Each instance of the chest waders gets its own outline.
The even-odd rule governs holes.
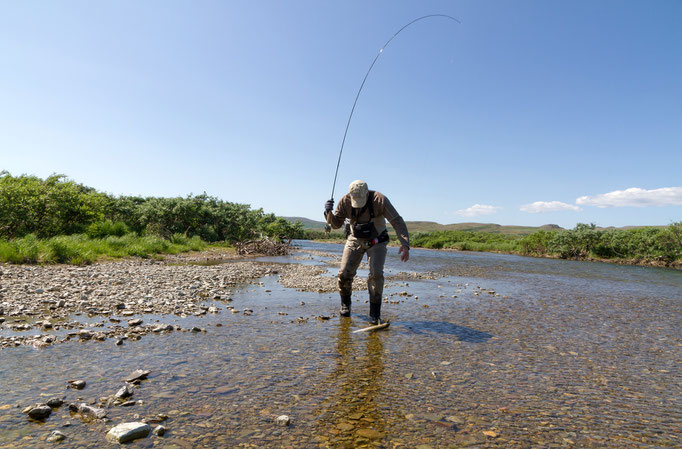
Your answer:
[[[338,287],[341,298],[341,316],[350,316],[353,280],[365,253],[367,253],[369,262],[369,274],[367,282],[370,304],[370,321],[374,324],[379,323],[384,280],[383,271],[387,250],[386,245],[378,244],[388,242],[388,233],[384,230],[380,235],[374,224],[375,213],[373,205],[374,199],[374,192],[370,191],[368,195],[368,203],[361,209],[353,209],[351,215],[351,231],[352,236],[347,239],[344,249],[338,279]],[[358,223],[357,219],[369,211],[370,220],[365,223]]]

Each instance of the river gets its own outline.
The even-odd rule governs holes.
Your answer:
[[[187,317],[140,315],[143,320],[206,328],[206,333],[177,332],[150,336],[118,346],[112,342],[74,341],[39,349],[24,347],[0,349],[0,448],[55,447],[44,440],[56,429],[67,436],[61,446],[72,448],[106,447],[105,433],[115,424],[166,414],[167,434],[136,440],[129,447],[152,448],[277,447],[287,448],[356,447],[419,448],[497,447],[502,448],[557,447],[652,448],[682,446],[682,272],[676,270],[480,253],[412,249],[409,263],[400,263],[396,248],[389,248],[383,317],[392,321],[388,329],[373,333],[352,333],[367,324],[366,292],[354,292],[353,317],[339,318],[337,294],[298,291],[282,287],[275,274],[241,286],[232,296],[234,308],[252,308],[253,315],[229,313],[220,301],[206,303],[221,308],[221,313]],[[120,389],[123,377],[140,368],[153,372],[134,392],[134,406],[108,408],[109,422],[85,422],[62,405],[44,423],[29,421],[21,408],[57,396],[68,402],[97,402]],[[262,258],[262,262],[324,264],[341,252],[342,245],[296,242],[301,251],[315,251],[314,256]],[[84,390],[66,389],[69,379],[83,379],[88,383]],[[281,427],[274,423],[278,415],[289,415],[292,425]],[[330,277],[338,269],[329,265]]]

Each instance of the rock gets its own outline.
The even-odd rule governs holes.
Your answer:
[[[129,422],[120,424],[110,429],[106,436],[108,440],[120,443],[124,443],[138,439],[147,437],[151,431],[151,427],[145,423],[139,422]]]
[[[84,403],[78,404],[78,413],[84,416],[94,419],[102,419],[106,417],[107,411],[104,409],[90,406]]]
[[[136,405],[137,402],[133,400],[129,400],[129,401],[124,402],[120,405],[123,407],[128,407]]]
[[[81,329],[77,334],[77,336],[81,339],[85,340],[89,340],[92,338],[93,334],[91,331],[85,329]]]
[[[128,384],[127,384],[122,387],[115,393],[115,397],[121,399],[127,398],[133,395],[134,391]]]
[[[67,437],[61,432],[56,430],[51,432],[46,441],[49,442],[58,442],[62,441]]]
[[[216,307],[212,306],[208,308],[208,312],[211,313],[218,313],[219,309]]]
[[[138,326],[142,324],[143,322],[143,320],[138,318],[139,319],[134,319],[128,320],[128,325],[131,327]]]
[[[163,436],[167,430],[165,426],[160,425],[153,429],[153,433],[158,436]]]
[[[281,427],[285,427],[290,425],[291,421],[290,417],[286,415],[281,415],[276,418],[276,424]]]
[[[147,376],[152,372],[148,370],[142,370],[138,369],[132,373],[123,380],[126,382],[132,382],[136,380],[143,380],[147,378]]]
[[[357,431],[357,435],[368,439],[378,439],[383,437],[383,434],[375,430],[368,428],[364,428]]]
[[[47,405],[52,408],[57,408],[63,405],[64,401],[60,398],[51,398],[51,399],[47,401]]]
[[[50,415],[52,411],[51,407],[50,407],[45,404],[37,404],[30,408],[27,413],[30,418],[36,420],[43,420],[47,419]]]
[[[71,380],[73,381],[69,381],[70,387],[76,389],[80,390],[86,387],[86,382],[83,380]]]

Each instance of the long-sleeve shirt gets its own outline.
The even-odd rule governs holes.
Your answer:
[[[378,234],[386,230],[386,219],[394,229],[401,244],[409,247],[409,235],[407,227],[403,219],[398,213],[387,197],[379,192],[373,191],[368,192],[373,195],[374,224]],[[350,219],[352,225],[356,223],[366,223],[370,221],[370,214],[369,207],[364,208],[364,212],[355,218],[353,211],[350,194],[346,194],[340,199],[336,209],[331,217],[330,223],[333,229],[340,228],[344,223],[345,219]],[[356,209],[356,213],[361,210]]]

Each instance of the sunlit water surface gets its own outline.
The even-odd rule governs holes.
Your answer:
[[[203,317],[141,316],[144,320],[206,328],[207,332],[152,335],[116,347],[113,342],[70,342],[39,350],[25,347],[0,350],[0,448],[55,447],[44,440],[55,429],[67,435],[63,448],[106,447],[105,433],[114,424],[162,414],[168,415],[166,436],[136,440],[129,447],[200,448],[227,447],[384,447],[388,448],[507,447],[599,447],[626,448],[681,447],[682,399],[681,353],[682,349],[682,272],[672,270],[476,253],[412,250],[409,263],[400,263],[396,248],[389,248],[386,270],[388,278],[402,272],[438,272],[446,275],[438,280],[388,280],[383,315],[392,322],[389,329],[373,333],[352,333],[367,324],[366,293],[355,293],[351,319],[337,317],[338,296],[283,289],[274,275],[261,279],[262,285],[244,285],[232,296],[235,309],[253,308],[254,315],[232,314],[220,302],[221,313]],[[30,422],[20,408],[56,396],[89,401],[114,394],[125,376],[139,367],[153,371],[133,396],[143,404],[109,408],[110,423],[83,423],[63,406],[44,423]],[[265,262],[320,264],[330,259],[318,255],[305,259],[295,256],[259,259]],[[302,248],[341,254],[341,245],[297,242]],[[85,379],[88,387],[80,391],[65,389],[68,379]],[[284,413],[292,418],[290,427],[278,427],[273,419]]]

